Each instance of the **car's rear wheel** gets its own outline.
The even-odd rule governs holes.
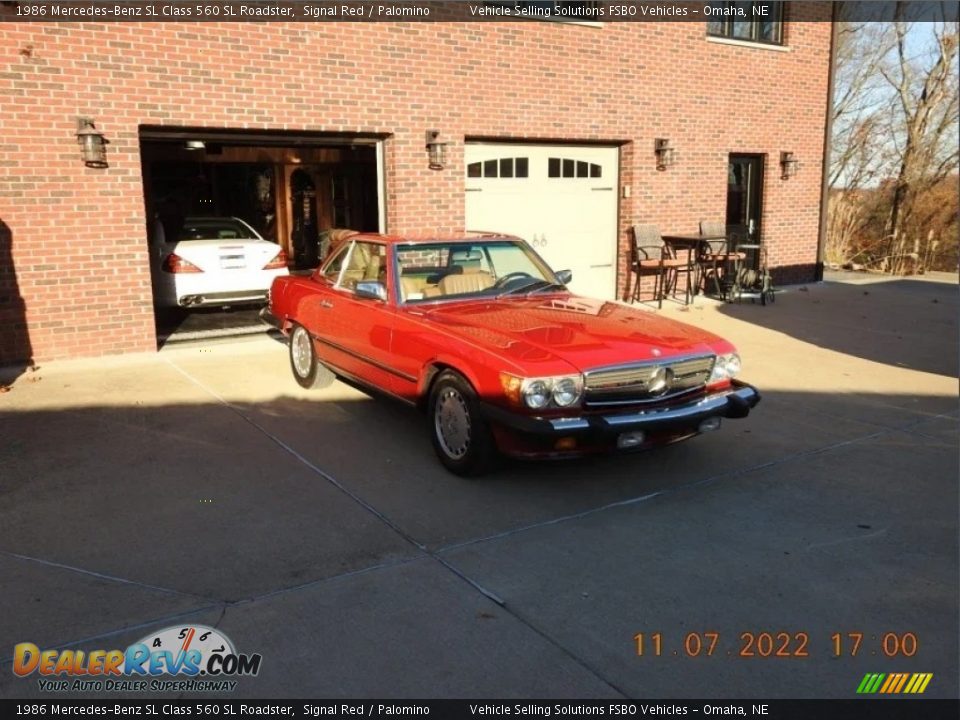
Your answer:
[[[432,386],[428,406],[432,443],[440,461],[449,471],[462,476],[477,476],[490,469],[496,456],[496,448],[488,424],[482,415],[476,393],[467,380],[454,371],[446,370],[439,375]]]
[[[302,325],[294,325],[290,335],[289,346],[290,362],[293,375],[300,386],[308,389],[323,388],[331,385],[336,378],[334,373],[320,363],[317,359],[312,339],[308,331]]]

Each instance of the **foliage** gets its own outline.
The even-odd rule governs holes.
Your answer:
[[[922,267],[956,269],[957,243],[957,173],[960,144],[958,137],[958,23],[928,18],[910,23],[911,5],[895,2],[890,18],[868,22],[840,21],[837,28],[835,89],[833,105],[826,260],[831,263],[857,263],[895,273],[912,272]]]

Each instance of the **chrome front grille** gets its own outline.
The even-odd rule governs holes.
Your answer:
[[[715,355],[706,355],[662,360],[596,369],[585,372],[585,403],[590,406],[623,404],[658,401],[688,392],[705,385],[711,373],[715,359]]]

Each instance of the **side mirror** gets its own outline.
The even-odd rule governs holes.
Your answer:
[[[569,284],[572,280],[572,270],[561,270],[554,273],[559,283],[565,285]]]
[[[387,297],[387,293],[386,288],[383,283],[376,281],[360,281],[356,283],[355,291],[355,295],[360,298],[375,299],[381,301],[386,301]]]

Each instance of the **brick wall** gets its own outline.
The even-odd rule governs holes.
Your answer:
[[[599,27],[549,22],[327,24],[243,23],[0,23],[0,329],[0,362],[151,350],[155,347],[138,138],[139,125],[386,133],[387,228],[399,233],[464,227],[463,137],[622,142],[621,183],[632,187],[631,197],[620,199],[621,276],[626,276],[630,224],[653,221],[665,229],[695,230],[699,218],[724,216],[728,152],[763,153],[767,155],[763,226],[774,265],[807,267],[815,263],[830,42],[829,3],[792,3],[785,32],[787,52],[707,42],[704,23],[606,23]],[[75,138],[77,116],[90,116],[108,139],[108,170],[83,168]],[[439,128],[450,145],[446,171],[429,171],[423,145],[426,128]],[[679,162],[665,173],[655,171],[653,138],[668,137],[679,153]],[[781,150],[792,150],[803,164],[796,178],[780,181],[778,161]]]

